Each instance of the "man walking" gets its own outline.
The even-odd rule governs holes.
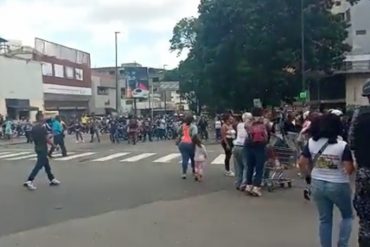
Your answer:
[[[53,153],[55,150],[56,146],[60,145],[59,146],[62,152],[62,156],[65,157],[67,156],[67,151],[65,147],[64,138],[64,132],[60,117],[58,116],[57,115],[52,123],[52,130],[54,142],[54,144],[51,148],[48,154],[48,155],[51,159]]]
[[[349,133],[349,139],[351,148],[354,152],[355,157],[358,167],[356,177],[356,187],[354,201],[354,206],[357,212],[359,219],[359,237],[358,239],[360,247],[366,247],[370,246],[370,158],[369,154],[370,134],[370,106],[363,106],[356,110],[353,116],[352,123]],[[370,103],[370,79],[367,79],[363,88],[363,96],[368,98]]]
[[[24,185],[26,187],[30,190],[35,190],[37,189],[33,182],[39,171],[44,168],[50,182],[50,185],[53,186],[59,185],[60,183],[54,176],[51,171],[51,169],[47,155],[48,155],[47,146],[48,140],[47,131],[44,126],[43,119],[43,115],[40,111],[36,116],[37,123],[32,129],[31,133],[34,143],[35,147],[35,151],[37,155],[37,160],[36,164]]]

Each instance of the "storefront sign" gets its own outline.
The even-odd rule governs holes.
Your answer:
[[[91,88],[77,87],[64,86],[60,85],[48,84],[43,84],[43,87],[44,93],[56,94],[73,95],[79,95],[90,96],[92,95],[92,91]]]

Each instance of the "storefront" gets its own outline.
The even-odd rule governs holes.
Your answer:
[[[7,110],[7,116],[11,119],[29,119],[31,116],[31,112],[36,112],[40,109],[38,107],[32,106],[30,104],[30,100],[28,99],[5,99],[5,102]]]
[[[56,111],[64,118],[68,119],[80,116],[84,113],[89,113],[89,102],[91,99],[91,88],[75,87],[48,84],[44,84],[44,104],[45,110],[50,111]]]

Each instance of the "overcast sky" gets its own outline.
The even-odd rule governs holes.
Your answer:
[[[169,53],[169,40],[172,35],[172,30],[177,21],[184,17],[196,15],[200,0],[0,0],[0,37],[11,40],[20,40],[25,45],[33,46],[35,36],[91,53],[92,66],[113,66],[115,61],[114,52],[114,31],[120,31],[119,40],[119,63],[135,61],[148,66],[161,67],[165,64],[174,68],[183,57],[178,58],[175,53]]]

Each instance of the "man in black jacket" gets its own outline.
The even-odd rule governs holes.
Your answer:
[[[35,190],[37,189],[33,182],[39,171],[44,168],[49,180],[51,186],[56,186],[61,183],[56,179],[52,173],[48,158],[48,152],[47,143],[51,144],[48,138],[48,134],[44,124],[44,120],[42,112],[38,112],[36,116],[37,122],[33,127],[31,133],[34,143],[35,147],[35,151],[37,155],[37,161],[35,166],[24,185],[26,187],[30,190]]]
[[[370,106],[363,106],[355,110],[353,117],[351,127],[349,133],[349,140],[351,148],[354,152],[354,153],[358,167],[356,177],[356,188],[354,202],[354,206],[360,220],[359,239],[358,239],[360,247],[366,247],[370,246],[370,157],[369,153],[370,137]],[[370,103],[370,79],[367,79],[363,88],[363,96],[368,98]]]

